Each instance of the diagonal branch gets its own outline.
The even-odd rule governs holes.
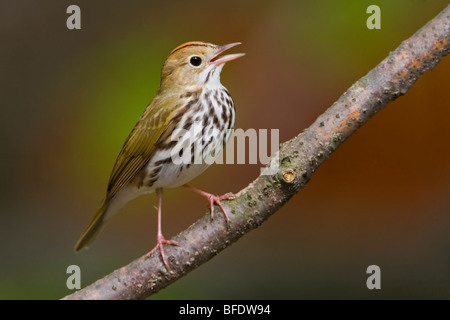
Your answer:
[[[173,270],[167,271],[157,252],[148,258],[144,256],[115,271],[85,288],[63,298],[64,299],[142,299],[162,289],[207,261],[251,230],[256,228],[281,207],[307,183],[316,169],[354,132],[391,101],[406,93],[421,74],[432,69],[450,50],[450,5],[415,34],[404,42],[377,66],[354,84],[304,132],[281,145],[278,156],[271,161],[279,161],[279,171],[272,175],[261,175],[237,194],[236,199],[223,202],[230,213],[230,228],[226,226],[224,219],[218,215],[212,222],[207,215],[173,238],[180,246],[166,246],[165,250]]]

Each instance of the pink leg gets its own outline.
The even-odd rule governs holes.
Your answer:
[[[177,242],[170,240],[166,240],[163,235],[161,229],[161,216],[162,194],[162,188],[157,188],[156,191],[158,198],[158,222],[157,241],[157,245],[146,255],[148,256],[152,255],[155,251],[159,249],[162,259],[166,267],[170,270],[170,268],[167,260],[165,256],[165,253],[163,247],[164,244],[174,245],[178,246],[179,245]]]
[[[215,218],[214,217],[214,203],[215,203],[221,208],[225,218],[225,219],[228,225],[229,223],[229,218],[227,213],[221,201],[222,200],[230,199],[234,199],[235,195],[231,193],[227,193],[227,194],[221,196],[217,196],[198,189],[192,186],[185,184],[184,187],[188,188],[201,195],[207,198],[208,201],[210,205],[211,219]]]

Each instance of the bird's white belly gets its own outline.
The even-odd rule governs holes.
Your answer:
[[[186,112],[180,120],[170,137],[169,144],[166,139],[163,147],[158,148],[144,169],[143,180],[139,184],[142,192],[148,192],[149,189],[178,187],[189,182],[206,170],[216,159],[231,136],[234,125],[234,106],[231,98],[226,90],[218,91],[210,90],[207,92],[203,91],[201,97],[191,106],[196,109],[195,113]]]

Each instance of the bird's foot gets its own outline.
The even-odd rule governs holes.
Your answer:
[[[172,270],[171,269],[167,260],[166,257],[163,246],[166,244],[167,245],[172,245],[179,246],[179,245],[176,241],[170,240],[166,240],[162,234],[161,234],[157,236],[157,244],[151,251],[147,253],[147,257],[151,256],[151,255],[159,249],[160,253],[162,259],[164,264],[168,270]]]
[[[227,224],[229,224],[229,217],[227,211],[224,207],[221,201],[223,200],[234,199],[235,195],[231,193],[228,193],[224,195],[220,196],[218,196],[211,194],[205,192],[205,196],[209,202],[210,204],[211,219],[215,218],[214,217],[214,204],[217,204],[221,209],[224,215]]]
[[[214,204],[217,204],[221,209],[224,215],[224,217],[227,223],[228,226],[229,224],[229,217],[227,211],[224,207],[221,201],[223,200],[234,199],[235,195],[232,193],[228,193],[224,195],[220,196],[215,195],[198,189],[194,187],[187,185],[184,186],[203,196],[207,199],[210,205],[211,219],[215,218],[214,217]]]

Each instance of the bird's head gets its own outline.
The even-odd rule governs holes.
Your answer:
[[[167,58],[163,66],[161,76],[161,85],[160,89],[179,87],[196,86],[220,86],[220,73],[225,63],[238,58],[244,55],[243,53],[224,55],[226,56],[218,56],[223,52],[241,43],[237,42],[220,46],[203,42],[196,41],[185,43],[179,46],[172,51]]]

